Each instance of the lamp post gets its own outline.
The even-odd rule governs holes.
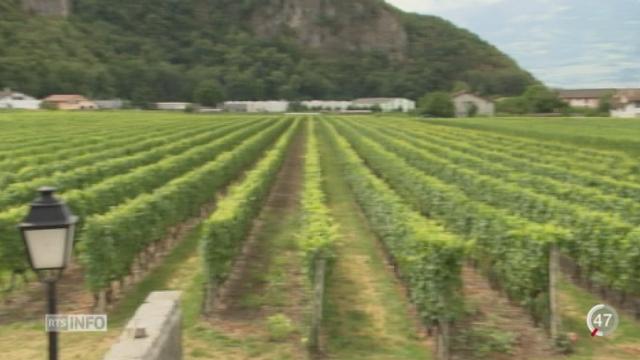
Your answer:
[[[21,233],[32,269],[36,272],[41,282],[46,283],[48,302],[47,312],[50,316],[56,314],[56,282],[60,277],[63,271],[70,263],[73,247],[75,225],[79,219],[71,213],[66,205],[53,196],[55,189],[50,187],[43,187],[38,190],[41,196],[32,202],[29,213],[18,227]],[[58,339],[56,330],[49,330],[49,360],[58,360]]]

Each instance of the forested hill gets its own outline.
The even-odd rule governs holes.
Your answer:
[[[0,86],[11,87],[38,96],[54,93],[82,93],[98,98],[121,97],[140,103],[156,100],[191,100],[197,89],[215,86],[229,99],[322,98],[348,98],[366,96],[400,96],[416,98],[430,90],[451,90],[466,84],[474,90],[485,94],[508,95],[521,93],[526,86],[535,80],[504,54],[475,35],[439,18],[404,13],[378,0],[74,0],[72,15],[67,18],[39,16],[23,9],[21,0],[0,0]]]

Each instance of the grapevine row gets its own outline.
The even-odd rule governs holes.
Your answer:
[[[360,129],[360,131],[386,148],[397,154],[410,164],[429,175],[456,186],[470,198],[499,208],[503,208],[524,218],[541,223],[549,223],[569,229],[571,233],[570,240],[567,245],[567,251],[572,254],[585,272],[603,285],[615,288],[621,285],[621,281],[627,275],[632,276],[636,274],[624,274],[625,269],[621,269],[619,260],[625,256],[622,244],[624,237],[633,230],[633,226],[610,214],[592,211],[560,201],[548,196],[534,193],[511,184],[505,183],[500,179],[479,174],[475,171],[450,163],[446,157],[436,156],[422,149],[409,145],[390,137],[385,137],[367,129]],[[607,237],[607,242],[601,242],[602,237]],[[480,168],[486,164],[475,164]]]
[[[333,257],[333,247],[337,234],[334,222],[329,213],[330,211],[326,204],[326,195],[322,186],[323,181],[318,144],[315,121],[309,121],[308,136],[304,169],[304,183],[301,202],[303,217],[302,233],[300,242],[301,248],[307,260],[308,267],[311,269],[316,258],[320,258],[329,259]]]
[[[599,190],[604,194],[609,194],[624,198],[632,199],[635,201],[640,201],[640,185],[632,181],[619,180],[600,174],[594,174],[579,170],[568,170],[563,166],[552,165],[555,157],[546,155],[542,153],[537,154],[537,161],[535,162],[524,160],[516,156],[509,155],[509,150],[505,150],[501,153],[493,152],[487,152],[492,159],[517,170],[524,173],[529,173],[558,180],[567,183],[577,184],[581,186],[594,188]],[[429,138],[425,135],[418,134],[414,136]],[[478,154],[482,154],[479,150]]]
[[[90,146],[75,148],[68,148],[62,151],[18,158],[14,157],[0,163],[0,179],[4,178],[0,185],[5,186],[12,182],[28,181],[38,177],[61,171],[66,171],[93,164],[102,160],[125,156],[157,146],[204,131],[214,127],[210,125],[205,127],[201,126],[191,129],[182,130],[175,128],[153,131],[149,133],[140,132],[132,136],[124,136],[115,132],[106,139],[90,137],[84,139]],[[183,133],[183,137],[178,137],[178,133]]]
[[[69,189],[79,189],[100,181],[116,174],[123,174],[130,170],[159,161],[166,157],[180,155],[186,150],[191,149],[205,148],[210,145],[209,142],[219,137],[224,136],[240,128],[246,124],[224,126],[219,129],[184,139],[184,132],[179,138],[173,139],[178,141],[170,142],[158,147],[155,143],[144,143],[144,150],[130,155],[126,152],[122,152],[123,157],[112,157],[109,150],[106,154],[97,155],[102,161],[82,167],[74,168],[72,170],[55,172],[49,176],[37,177],[32,180],[12,184],[5,189],[0,197],[0,209],[28,201],[34,189],[45,185],[58,187],[62,192]]]
[[[116,141],[120,144],[125,145],[129,143],[123,139],[144,136],[149,133],[148,125],[138,124],[134,127],[130,127],[102,130],[89,130],[83,129],[84,132],[60,135],[56,138],[63,138],[70,137],[71,141],[62,141],[51,144],[52,134],[47,134],[48,141],[38,142],[32,144],[28,142],[21,145],[15,145],[11,148],[7,149],[4,153],[0,153],[0,169],[3,170],[9,166],[13,166],[20,165],[24,159],[43,163],[50,159],[61,160],[79,153],[89,151],[95,151],[91,149],[107,149],[110,147],[104,147],[102,142],[109,141]],[[174,131],[179,128],[175,123],[157,127],[153,132],[163,132],[173,129]],[[25,139],[31,138],[29,134],[21,135],[16,134],[15,137]],[[53,154],[58,157],[52,158]]]
[[[422,320],[428,327],[438,327],[456,320],[461,314],[463,307],[461,269],[465,254],[465,245],[463,241],[445,230],[442,226],[412,210],[388,185],[369,170],[358,155],[346,140],[336,133],[334,129],[325,125],[323,130],[333,146],[340,161],[344,176],[375,233],[381,239],[399,274],[408,287],[412,301],[417,307]]]
[[[195,215],[206,204],[214,200],[217,193],[249,166],[256,161],[267,147],[275,141],[290,124],[290,121],[279,121],[277,125],[248,138],[238,147],[217,157],[215,160],[195,169],[157,189],[152,193],[143,194],[102,214],[92,216],[87,219],[81,240],[87,245],[82,255],[89,287],[95,292],[108,286],[111,281],[120,279],[129,274],[135,259],[150,245],[166,237],[169,229]]]
[[[595,160],[599,164],[605,163],[611,165],[625,163],[633,159],[625,154],[613,151],[588,148],[548,141],[541,141],[518,136],[513,136],[469,129],[461,129],[436,125],[437,132],[444,135],[461,138],[468,138],[472,141],[480,141],[486,145],[488,144],[510,148],[523,149],[523,153],[535,159],[532,155],[539,152],[554,156],[559,160],[569,157],[578,161],[586,162]],[[421,127],[422,131],[426,128]],[[425,122],[421,122],[423,126]]]
[[[486,204],[469,199],[456,187],[429,176],[411,166],[399,156],[386,150],[380,145],[341,125],[340,131],[372,170],[392,187],[412,207],[424,215],[439,220],[449,230],[467,237],[473,241],[474,255],[489,277],[503,288],[511,298],[520,301],[532,314],[536,320],[542,321],[548,318],[549,251],[551,244],[560,244],[567,241],[569,233],[552,225],[542,225],[533,223]]]
[[[391,135],[406,142],[452,161],[458,164],[471,166],[483,174],[493,176],[539,193],[551,195],[563,201],[588,207],[596,211],[609,212],[625,218],[625,220],[635,225],[640,225],[640,204],[629,199],[603,193],[595,188],[572,184],[567,184],[563,182],[538,175],[524,173],[505,166],[503,160],[509,156],[485,151],[461,142],[448,141],[435,137],[423,137],[419,138],[409,135],[403,131],[379,128],[383,132]]]
[[[606,153],[601,151],[591,150],[552,143],[531,140],[524,138],[510,137],[483,132],[479,133],[469,130],[452,129],[442,126],[418,124],[411,121],[404,121],[400,127],[404,131],[408,131],[420,138],[454,142],[467,144],[475,149],[496,155],[507,154],[512,157],[536,164],[549,164],[562,169],[571,169],[597,175],[607,174],[611,178],[618,180],[627,180],[632,181],[639,165],[637,161],[625,155],[617,153]],[[383,125],[391,125],[387,123]]]
[[[82,223],[88,216],[102,213],[132,197],[150,192],[169,181],[213,159],[223,152],[262,130],[270,123],[261,122],[225,136],[205,145],[191,149],[178,155],[168,157],[157,163],[137,168],[126,174],[114,176],[87,188],[73,190],[62,194],[63,198],[80,218]],[[2,268],[17,271],[27,268],[24,259],[20,252],[21,242],[14,228],[15,224],[27,213],[27,206],[21,206],[0,213],[0,256]],[[85,244],[80,244],[81,249]]]
[[[312,292],[311,320],[309,334],[309,347],[314,350],[318,349],[324,303],[326,276],[330,271],[335,255],[334,248],[337,237],[337,228],[328,206],[326,194],[323,188],[323,174],[320,159],[320,154],[316,132],[316,121],[309,121],[307,129],[307,140],[304,167],[304,179],[300,203],[302,212],[302,228],[299,238],[299,248],[303,251]]]
[[[245,177],[241,182],[231,187],[226,196],[219,201],[215,211],[202,225],[200,239],[200,251],[204,267],[206,291],[205,300],[205,309],[213,299],[213,294],[219,285],[226,280],[230,270],[232,262],[241,248],[243,242],[249,233],[252,221],[256,218],[281,165],[292,140],[299,130],[300,122],[296,120],[274,146]]]

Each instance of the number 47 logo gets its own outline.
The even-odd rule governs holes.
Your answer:
[[[593,307],[589,312],[586,319],[587,321],[587,325],[592,336],[604,336],[612,334],[617,328],[619,321],[618,315],[615,309],[610,306],[602,304],[600,304]]]
[[[602,328],[603,327],[603,323],[602,318],[606,318],[606,319],[604,323],[604,327],[608,327],[611,319],[612,319],[613,315],[614,314],[608,313],[598,313],[593,320],[593,324],[597,326],[598,328]]]

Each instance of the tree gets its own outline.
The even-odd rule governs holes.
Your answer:
[[[420,99],[418,103],[419,113],[425,116],[432,117],[442,117],[446,118],[453,117],[455,113],[454,105],[449,94],[445,92],[433,92],[427,94]]]
[[[210,81],[206,81],[199,84],[195,90],[193,96],[193,100],[201,105],[206,106],[214,107],[225,100],[225,97],[223,92],[218,85]]]
[[[598,112],[602,114],[606,114],[608,115],[611,109],[611,105],[613,96],[614,94],[610,92],[600,97],[599,101]]]
[[[477,114],[479,110],[477,105],[474,103],[470,103],[467,107],[467,116],[470,117],[475,117]]]
[[[497,112],[507,114],[525,114],[529,112],[529,105],[526,99],[521,96],[513,97],[505,98],[501,100],[496,103]]]
[[[543,85],[533,85],[528,87],[523,96],[529,105],[529,110],[534,113],[549,113],[559,111],[566,107],[566,104],[559,98],[557,93],[549,89]]]

